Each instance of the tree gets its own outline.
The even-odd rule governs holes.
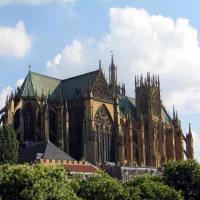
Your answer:
[[[102,200],[123,200],[127,199],[127,194],[122,186],[121,182],[118,180],[109,176],[109,175],[102,172],[99,172],[94,174],[86,180],[82,180],[80,183],[80,189],[78,192],[78,196],[82,198],[82,199],[93,200],[97,200],[95,199]]]
[[[172,187],[178,191],[181,190],[183,195],[185,199],[190,200],[200,199],[200,165],[197,161],[193,160],[187,160],[185,161],[176,161],[178,162],[171,161],[167,163],[163,166],[164,168],[164,179],[165,183]]]
[[[183,197],[182,197],[180,192],[178,192],[169,186],[164,184],[162,181],[162,179],[160,176],[140,175],[131,179],[130,181],[123,184],[124,188],[128,191],[129,195],[130,196],[126,199],[129,200],[143,200],[141,199],[150,200],[152,199],[157,200],[167,200],[171,199],[176,200],[183,200]]]
[[[16,163],[18,158],[18,155],[19,143],[16,137],[16,134],[11,126],[11,125],[4,124],[1,128],[0,126],[0,163]]]
[[[41,164],[29,165],[28,164],[22,165],[9,165],[8,164],[0,166],[0,195],[2,195],[4,200],[5,199],[13,200],[16,199],[43,200],[76,200],[78,199],[71,186],[67,177],[66,171],[63,166],[58,165],[56,166],[45,166]]]

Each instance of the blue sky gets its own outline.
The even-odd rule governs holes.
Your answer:
[[[119,69],[119,80],[125,82],[127,86],[127,93],[132,96],[134,95],[134,75],[148,72],[146,71],[154,72],[161,76],[161,94],[163,99],[167,106],[167,110],[172,111],[172,105],[175,104],[182,122],[182,128],[185,133],[188,129],[188,123],[192,123],[192,128],[194,132],[196,141],[200,141],[199,112],[200,114],[200,75],[200,61],[198,40],[200,40],[198,33],[200,29],[199,13],[200,1],[175,0],[177,1],[144,0],[77,0],[72,3],[60,0],[61,3],[52,3],[58,1],[48,0],[2,0],[0,4],[0,35],[5,34],[0,39],[0,67],[1,71],[0,88],[0,105],[2,108],[4,95],[12,88],[15,88],[16,82],[21,79],[24,79],[28,71],[28,64],[32,65],[31,70],[36,72],[50,75],[65,78],[94,69],[98,68],[98,60],[102,59],[103,67],[107,73],[110,56],[110,50],[113,50],[116,62]],[[200,148],[196,143],[195,150],[200,159]],[[185,20],[177,20],[181,18],[188,19],[189,23]],[[9,29],[13,34],[7,34]],[[18,28],[19,34],[16,30],[16,23]],[[39,4],[32,4],[36,2]]]

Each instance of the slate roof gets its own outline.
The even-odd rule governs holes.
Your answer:
[[[119,106],[120,112],[122,116],[126,115],[129,111],[130,112],[133,119],[137,118],[136,117],[136,106],[135,99],[130,97],[124,97],[118,96],[119,100]]]
[[[36,159],[39,153],[41,159],[45,159],[60,160],[75,160],[63,151],[61,150],[49,141],[46,141],[44,142],[37,143],[27,146],[19,152],[18,162],[21,163],[28,163],[35,162]]]
[[[88,88],[88,84],[90,79],[91,88],[92,88],[99,73],[99,70],[97,70],[89,73],[83,74],[78,76],[63,80],[62,83],[62,91],[63,97],[64,99],[69,98],[70,100],[73,96],[74,95],[79,95],[83,96],[84,94],[84,90]]]

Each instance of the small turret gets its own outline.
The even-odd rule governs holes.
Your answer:
[[[178,120],[178,112],[176,110],[176,114],[175,119]]]
[[[113,96],[115,96],[117,89],[117,68],[114,63],[113,53],[112,55],[111,53],[111,64],[109,68],[109,82],[111,90],[112,90]],[[112,51],[111,52],[112,54]]]
[[[146,86],[144,87],[158,87],[158,88],[160,87],[159,76],[156,76],[154,73],[152,77],[151,78],[149,71],[147,74],[147,77],[144,78],[142,74],[141,75],[139,80],[137,75],[137,78],[135,75],[135,85],[136,89],[138,87]]]
[[[193,144],[193,139],[191,127],[191,125],[189,122],[189,132],[190,133],[186,134],[186,151],[187,153],[186,154],[188,159],[194,159],[194,155]]]
[[[189,124],[189,134],[191,134],[192,136],[191,126],[190,122]]]
[[[179,130],[182,130],[181,123],[180,119],[179,122]]]
[[[175,120],[175,109],[173,104],[173,120]]]
[[[99,70],[103,69],[102,68],[101,64],[101,60],[99,60]]]

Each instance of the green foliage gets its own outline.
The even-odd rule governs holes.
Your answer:
[[[183,198],[180,193],[180,192],[175,191],[174,189],[164,184],[160,176],[140,175],[131,179],[130,181],[123,184],[124,187],[124,189],[125,187],[129,194],[129,198],[126,199],[131,200],[141,200],[145,199],[146,200],[153,200],[151,199],[158,200],[167,200],[171,199],[176,200],[182,200]]]
[[[78,193],[78,196],[84,199],[89,200],[96,200],[94,199],[101,200],[123,200],[127,199],[128,195],[122,186],[121,182],[119,180],[115,179],[104,173],[101,172],[93,174],[88,180],[82,180],[80,183],[80,189]]]
[[[18,158],[18,154],[19,144],[16,138],[16,134],[11,126],[9,125],[4,124],[3,127],[0,127],[0,163],[16,163]]]
[[[10,165],[8,164],[0,165],[0,195],[4,199],[13,200],[11,199],[46,200],[76,200],[80,199],[87,200],[145,200],[166,200],[170,199],[177,200],[183,200],[183,198],[189,200],[195,200],[200,199],[200,166],[198,162],[190,160],[185,161],[175,162],[171,161],[164,165],[164,172],[163,176],[159,176],[141,175],[133,177],[129,182],[122,183],[121,181],[111,177],[107,174],[102,172],[95,173],[86,180],[80,176],[76,176],[72,179],[68,179],[66,171],[63,167],[59,165],[47,167],[41,164],[29,165],[28,164],[22,165]]]
[[[185,161],[180,161],[176,162],[172,161],[169,162],[164,165],[164,177],[165,183],[171,186],[177,190],[181,190],[183,195],[185,199],[190,200],[195,200],[200,199],[200,165],[197,161],[193,160],[187,160]]]
[[[43,165],[39,164],[33,165],[32,166],[25,164],[27,165],[2,165],[0,168],[0,193],[3,197],[3,199],[7,199],[11,200],[18,199],[41,200],[54,200],[52,199],[61,200],[74,200],[78,199],[71,186],[67,177],[65,169],[61,166],[51,166],[47,167]]]

